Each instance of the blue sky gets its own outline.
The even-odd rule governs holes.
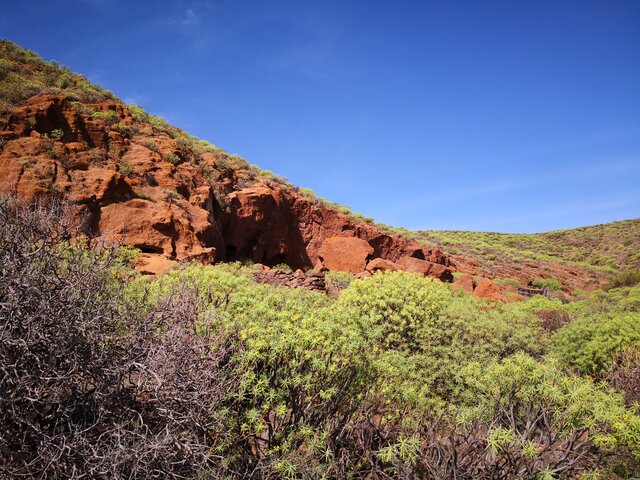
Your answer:
[[[412,229],[456,229],[513,232],[534,232],[640,217],[640,2],[636,0],[422,1],[328,1],[158,0],[151,2],[128,0],[6,1],[0,13],[0,35],[83,73],[128,102],[135,102],[175,124],[327,198],[383,222]]]

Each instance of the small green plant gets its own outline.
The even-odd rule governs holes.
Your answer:
[[[166,199],[169,203],[170,202],[179,198],[180,194],[175,190],[169,188],[165,190]]]
[[[132,164],[128,158],[124,157],[122,158],[121,158],[117,164],[119,173],[123,176],[125,177],[129,177],[133,174],[134,168]]]
[[[284,263],[279,263],[275,265],[274,266],[273,268],[285,270],[290,271],[292,270],[290,266],[288,264]]]
[[[335,289],[338,291],[341,291],[345,289],[355,280],[355,276],[348,272],[335,271],[331,271],[326,273],[325,280],[327,287]]]
[[[165,160],[170,163],[174,165],[178,165],[182,161],[179,155],[178,155],[174,152],[171,153],[166,155],[165,156]]]
[[[521,287],[521,281],[515,278],[501,278],[494,280],[495,285],[496,284],[506,286],[511,286],[517,288]]]
[[[148,141],[144,143],[144,145],[146,148],[156,153],[160,153],[161,151],[159,145],[155,142],[151,140]]]
[[[92,114],[92,118],[101,120],[105,122],[108,126],[114,125],[117,121],[117,115],[115,111],[111,110],[104,111],[99,111]]]
[[[145,122],[149,120],[149,115],[139,106],[135,104],[128,104],[127,107],[131,116],[132,116],[135,121],[141,122]]]
[[[111,128],[119,133],[123,135],[128,135],[132,132],[129,126],[120,122],[114,124]]]
[[[55,140],[59,140],[63,138],[64,134],[64,131],[61,129],[55,129],[50,132],[49,137]]]
[[[557,291],[562,289],[562,283],[555,279],[544,279],[540,278],[535,280],[530,284],[535,287],[546,289],[550,291]]]
[[[629,287],[634,286],[640,284],[640,269],[632,269],[630,270],[624,271],[617,274],[611,278],[604,288],[605,290],[609,290],[614,288],[625,287]]]

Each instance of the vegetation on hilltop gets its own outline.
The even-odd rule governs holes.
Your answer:
[[[433,230],[416,232],[419,240],[435,244],[448,253],[469,256],[477,260],[482,267],[502,262],[534,262],[545,261],[562,264],[584,266],[589,268],[610,270],[640,268],[640,219],[633,219],[605,224],[536,234],[509,234],[485,232],[451,231],[439,231]]]
[[[27,207],[7,199],[0,201],[0,310],[1,314],[0,375],[0,471],[4,477],[89,478],[331,478],[629,478],[640,473],[640,420],[637,373],[640,285],[604,290],[569,305],[539,297],[519,304],[492,304],[419,275],[401,272],[378,273],[371,278],[349,282],[337,300],[319,293],[253,283],[250,267],[234,264],[211,266],[184,265],[150,282],[126,267],[132,254],[73,239],[64,208]]]

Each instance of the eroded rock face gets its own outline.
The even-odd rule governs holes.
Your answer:
[[[157,254],[175,260],[195,259],[205,262],[246,259],[272,266],[283,262],[295,268],[339,269],[356,273],[364,271],[368,261],[375,258],[392,262],[408,257],[448,266],[450,261],[439,251],[380,230],[372,224],[359,221],[273,182],[266,181],[243,188],[239,179],[242,172],[223,165],[220,159],[208,151],[198,157],[166,133],[134,121],[126,106],[111,100],[89,105],[78,105],[56,95],[34,96],[0,121],[0,138],[5,143],[0,155],[0,189],[6,193],[14,193],[28,201],[59,196],[74,202],[81,230],[90,236],[99,236],[139,248],[147,255]],[[372,270],[392,267],[373,264]],[[340,247],[331,248],[334,242],[347,242]],[[323,263],[320,252],[324,244]]]
[[[375,258],[368,263],[366,267],[367,271],[372,273],[378,271],[397,271],[403,269],[399,265],[391,261],[380,258]]]
[[[462,276],[457,280],[452,283],[452,287],[455,289],[460,289],[465,291],[469,293],[473,293],[475,287],[475,283],[472,276],[467,274]]]
[[[474,296],[487,299],[499,301],[506,302],[506,297],[494,283],[490,279],[486,278],[481,278],[477,283],[473,293]]]
[[[356,274],[364,271],[368,261],[374,250],[372,246],[365,240],[355,237],[340,237],[336,236],[325,239],[320,248],[318,255],[321,262],[329,271],[341,271],[350,272]]]

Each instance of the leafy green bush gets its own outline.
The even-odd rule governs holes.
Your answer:
[[[551,352],[560,361],[563,366],[584,374],[599,376],[610,366],[616,356],[620,354],[625,347],[640,347],[640,313],[625,313],[623,314],[612,314],[589,315],[574,321],[559,330],[553,341]]]
[[[545,279],[539,278],[531,282],[532,286],[545,289],[552,291],[562,290],[562,283],[555,279]]]
[[[607,290],[623,287],[629,287],[634,286],[640,284],[640,269],[634,269],[621,272],[612,277],[604,288]]]
[[[177,156],[177,154],[173,152],[166,155],[165,156],[165,160],[170,163],[174,165],[178,165],[182,160],[178,154]]]
[[[476,416],[489,424],[488,446],[496,454],[506,451],[516,456],[521,455],[547,460],[536,462],[540,473],[555,461],[556,448],[567,452],[576,447],[576,442],[583,441],[589,444],[581,454],[585,454],[594,447],[609,451],[628,448],[635,456],[640,456],[640,416],[626,409],[621,397],[587,379],[566,375],[553,364],[540,363],[525,355],[521,354],[489,365],[473,364],[461,373],[474,400],[467,418]],[[548,448],[556,442],[562,443],[565,447]]]
[[[59,129],[55,129],[50,132],[49,137],[55,140],[59,140],[63,138],[64,134],[63,130]]]
[[[149,115],[145,112],[143,108],[135,104],[127,104],[127,108],[130,114],[136,122],[149,122]]]
[[[327,288],[336,290],[341,291],[348,287],[355,279],[355,275],[348,272],[334,271],[330,271],[325,273],[325,280]]]
[[[119,133],[123,135],[130,135],[131,131],[130,127],[123,123],[119,122],[114,124],[113,124],[111,128]]]
[[[521,281],[515,278],[500,278],[500,279],[493,280],[495,284],[507,286],[511,286],[516,288],[520,288],[522,285],[521,286]]]
[[[95,119],[99,119],[105,122],[109,126],[113,125],[117,123],[117,115],[115,111],[111,110],[107,110],[105,111],[98,111],[93,113],[92,116]]]
[[[125,157],[124,157],[119,160],[118,164],[118,170],[121,175],[125,177],[128,177],[132,175],[134,171],[134,169],[133,165],[129,159]]]
[[[144,145],[147,148],[152,151],[156,153],[160,153],[162,151],[161,150],[158,144],[155,142],[151,140],[148,141],[144,143]]]
[[[451,293],[445,285],[433,279],[406,272],[383,272],[362,281],[352,283],[343,291],[338,303],[341,307],[354,311],[359,317],[368,319],[374,329],[371,333],[376,336],[379,343],[384,349],[396,349],[414,351],[423,350],[426,343],[434,333],[432,327],[438,315],[451,299]]]

